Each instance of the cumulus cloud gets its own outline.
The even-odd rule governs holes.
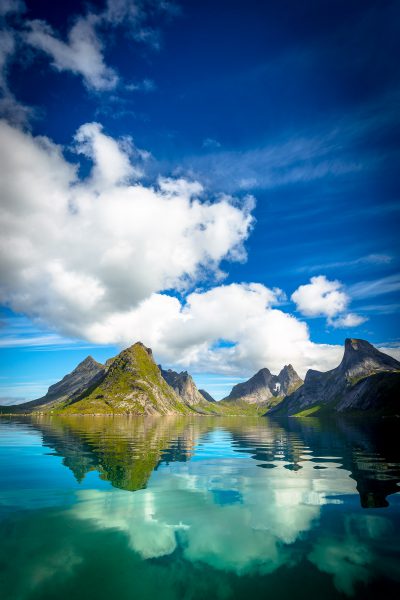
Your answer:
[[[297,310],[305,316],[312,317],[320,316],[333,317],[342,312],[346,309],[349,302],[349,298],[346,293],[342,290],[343,286],[338,280],[329,281],[325,276],[321,275],[320,276],[312,277],[309,284],[301,285],[291,296],[292,301],[295,302]]]
[[[93,161],[93,168],[84,182],[77,177],[77,167],[64,159],[61,149],[46,138],[35,138],[2,121],[0,127],[1,150],[2,246],[4,259],[2,263],[2,300],[20,311],[48,318],[49,322],[76,335],[80,334],[82,324],[101,319],[110,312],[130,309],[154,293],[173,288],[183,289],[207,273],[220,274],[218,264],[223,259],[243,260],[245,256],[243,242],[249,234],[252,222],[250,198],[237,206],[229,196],[222,196],[214,202],[202,201],[203,187],[194,181],[162,179],[157,185],[146,187],[136,181],[140,171],[131,162],[125,140],[121,143],[105,135],[98,124],[87,124],[80,128],[76,136],[77,149]]]
[[[153,348],[164,363],[188,365],[196,369],[229,373],[247,373],[267,365],[276,371],[289,361],[303,374],[307,368],[331,368],[340,361],[341,347],[312,344],[306,324],[279,309],[284,292],[255,283],[220,285],[208,291],[197,290],[181,300],[167,290],[187,291],[204,278],[221,278],[221,259],[244,260],[246,256],[243,244],[251,229],[253,200],[245,197],[241,203],[228,196],[220,196],[213,202],[204,199],[201,184],[183,179],[161,179],[153,186],[140,183],[141,170],[132,158],[142,156],[131,141],[114,139],[106,135],[98,123],[83,124],[75,136],[76,150],[92,162],[92,169],[84,180],[78,178],[78,166],[65,160],[61,148],[46,138],[32,136],[2,121],[0,128],[1,249],[2,253],[0,300],[14,310],[31,316],[64,334],[97,343],[115,343],[125,346],[139,339]]]
[[[338,318],[330,320],[331,325],[336,328],[340,328],[355,327],[362,324],[368,320],[367,317],[364,317],[355,313],[348,313]]]
[[[318,317],[323,316],[327,317],[327,323],[336,328],[346,328],[355,327],[367,321],[367,318],[357,314],[345,312],[351,300],[349,294],[345,292],[343,284],[337,280],[328,280],[324,275],[311,277],[310,283],[299,286],[292,295],[291,299],[296,305],[297,310],[306,317]]]
[[[157,358],[168,364],[186,366],[198,371],[245,374],[266,366],[277,372],[290,361],[303,376],[308,368],[330,369],[339,363],[342,353],[340,346],[314,344],[310,339],[307,325],[272,305],[279,303],[282,291],[269,289],[259,283],[219,286],[205,292],[195,292],[188,295],[183,305],[177,298],[162,294],[154,294],[131,311],[122,311],[111,314],[102,321],[98,321],[86,329],[88,338],[99,343],[117,343],[124,346],[132,342],[132,333],[156,350]],[[221,340],[230,343],[220,345]]]

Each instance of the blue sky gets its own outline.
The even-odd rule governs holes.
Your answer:
[[[88,354],[102,361],[138,338],[151,346],[162,365],[190,370],[200,385],[221,398],[233,384],[265,365],[275,372],[290,361],[303,375],[308,368],[331,368],[338,362],[344,337],[363,337],[397,355],[399,340],[398,166],[399,162],[399,3],[392,1],[356,1],[178,2],[111,0],[92,3],[0,0],[0,59],[2,178],[1,345],[0,396],[3,402],[37,397]]]

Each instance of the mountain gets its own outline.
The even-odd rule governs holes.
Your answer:
[[[233,387],[230,393],[223,401],[227,403],[236,402],[272,406],[281,400],[288,394],[292,392],[303,383],[301,379],[297,374],[292,365],[287,365],[280,371],[279,375],[272,375],[268,368],[263,368],[247,381],[238,384]]]
[[[291,393],[297,389],[303,384],[303,380],[299,376],[291,364],[285,365],[278,375],[278,382],[280,385],[280,394],[286,396]]]
[[[291,394],[277,407],[272,409],[270,413],[283,414],[312,414],[329,411],[341,412],[350,411],[365,411],[381,413],[400,413],[400,403],[397,398],[400,388],[400,362],[378,350],[367,341],[359,339],[346,339],[343,358],[338,367],[327,372],[321,372],[314,370],[308,370],[303,385]]]
[[[100,380],[104,373],[106,367],[96,361],[89,355],[70,373],[64,376],[62,380],[50,386],[46,395],[38,399],[18,405],[8,407],[8,410],[14,409],[19,412],[28,412],[45,408],[47,409],[55,407],[70,397],[85,391],[89,385],[93,385],[95,382]]]
[[[151,349],[145,347],[141,342],[137,342],[116,356],[113,360],[108,362],[108,369],[104,371],[101,381],[97,381],[78,397],[74,396],[58,407],[59,412],[81,414],[125,414],[148,415],[184,413],[191,413],[190,409],[179,397],[163,378],[159,369],[154,361]]]
[[[400,414],[400,362],[378,350],[365,340],[347,339],[345,343],[344,356],[339,366],[325,373],[314,370],[308,370],[304,384],[291,365],[287,365],[275,376],[266,368],[262,369],[247,381],[237,384],[223,401],[215,402],[207,392],[198,390],[191,376],[185,371],[180,373],[159,368],[153,358],[152,351],[139,341],[102,365],[89,356],[60,381],[50,387],[46,395],[36,400],[19,405],[0,407],[0,414],[40,413],[161,415],[178,414],[229,415],[304,415],[328,412],[366,411],[370,414]]]
[[[158,365],[162,376],[169,385],[187,405],[194,406],[203,402],[204,402],[204,398],[197,388],[191,375],[184,371],[179,373],[170,369],[166,370],[162,369],[161,365]]]
[[[201,389],[199,389],[199,393],[202,395],[205,400],[209,402],[214,403],[216,402],[214,398],[205,390]]]

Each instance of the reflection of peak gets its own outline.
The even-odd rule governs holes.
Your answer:
[[[131,419],[116,416],[112,419],[101,417],[94,419],[78,419],[66,415],[54,417],[33,415],[30,424],[41,432],[44,445],[54,448],[58,456],[63,457],[63,464],[71,470],[76,480],[80,483],[88,472],[94,470],[99,472],[101,478],[107,480],[115,487],[131,491],[145,488],[152,472],[162,462],[185,462],[190,458],[199,435],[209,427],[205,419],[199,419],[191,424],[180,417],[172,416],[166,419]]]

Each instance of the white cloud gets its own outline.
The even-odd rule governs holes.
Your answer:
[[[218,198],[214,203],[200,200],[203,192],[200,184],[183,180],[162,180],[154,187],[132,182],[138,174],[135,164],[131,164],[124,146],[104,134],[98,124],[87,124],[80,129],[76,137],[78,149],[94,161],[93,169],[85,181],[78,180],[76,167],[65,160],[59,147],[46,138],[35,138],[1,121],[0,128],[1,214],[2,278],[1,299],[15,309],[40,318],[66,333],[81,336],[83,327],[104,319],[111,314],[130,310],[154,293],[173,288],[184,289],[210,272],[219,276],[219,262],[223,259],[242,260],[245,256],[243,245],[252,225],[251,200],[244,201],[240,207],[227,196]]]
[[[89,12],[84,16],[79,16],[67,34],[67,38],[64,42],[46,21],[38,20],[30,21],[26,23],[28,30],[24,37],[28,44],[45,53],[51,58],[53,67],[60,71],[68,71],[82,76],[87,87],[98,91],[113,90],[119,82],[119,77],[116,71],[105,63],[103,36],[104,31],[122,26],[126,28],[134,39],[155,47],[159,46],[159,32],[145,24],[149,12],[171,12],[169,4],[165,2],[156,4],[148,11],[143,2],[133,2],[129,0],[108,0],[103,11],[97,12]],[[143,89],[148,91],[153,88],[150,80],[145,79],[140,87],[128,85],[128,89]]]
[[[310,278],[310,283],[301,286],[292,294],[291,299],[296,305],[297,310],[303,315],[307,317],[316,317],[323,316],[327,317],[327,324],[335,328],[349,328],[358,326],[367,321],[369,318],[350,312],[345,312],[351,300],[350,295],[344,291],[344,286],[339,280],[328,280],[325,276],[321,275]]]
[[[61,149],[46,138],[36,138],[2,122],[0,128],[1,247],[2,251],[0,300],[14,310],[29,315],[64,334],[97,343],[116,343],[125,346],[139,339],[153,347],[160,360],[167,364],[182,364],[201,370],[235,373],[249,373],[266,365],[275,371],[291,361],[303,375],[307,368],[331,368],[340,361],[341,347],[312,344],[306,324],[277,308],[283,296],[282,292],[256,283],[221,285],[209,291],[191,293],[183,303],[165,291],[172,289],[183,291],[208,274],[220,277],[219,264],[222,259],[242,260],[246,257],[243,245],[252,225],[252,199],[247,199],[240,205],[223,195],[213,203],[201,200],[203,190],[201,184],[181,179],[161,180],[155,187],[136,182],[137,168],[129,160],[125,145],[105,135],[97,123],[82,125],[76,136],[77,149],[94,162],[92,170],[83,182],[77,175],[77,167],[64,160]],[[220,347],[220,339],[232,342]]]
[[[324,275],[312,277],[309,284],[301,285],[291,296],[292,301],[295,302],[297,310],[302,314],[309,317],[324,316],[331,318],[342,312],[346,309],[349,302],[349,296],[344,292],[342,283],[337,280],[330,281]]]
[[[380,351],[385,353],[391,356],[400,362],[400,348],[398,345],[390,344],[390,341],[389,344],[381,345],[377,346]]]
[[[93,161],[93,167],[84,182],[77,177],[77,166],[66,161],[60,148],[46,138],[36,138],[2,122],[0,128],[1,247],[2,251],[0,300],[14,310],[31,316],[61,333],[96,343],[116,343],[124,347],[139,339],[153,347],[158,358],[166,364],[186,365],[198,371],[246,374],[265,366],[276,371],[291,361],[303,376],[307,368],[332,368],[340,361],[342,347],[315,344],[310,341],[307,325],[276,307],[284,297],[282,292],[256,283],[220,285],[206,292],[192,292],[183,303],[165,292],[171,289],[184,291],[207,275],[220,276],[219,264],[222,259],[241,260],[245,258],[244,242],[252,225],[252,199],[247,199],[240,206],[228,196],[222,196],[213,203],[201,200],[203,189],[199,183],[180,179],[160,180],[155,187],[136,182],[138,171],[127,155],[135,149],[105,135],[98,123],[82,125],[76,136],[77,150]],[[232,342],[221,346],[220,339]]]
[[[339,129],[332,132],[327,132],[310,137],[301,136],[293,137],[289,131],[283,141],[267,142],[254,149],[246,149],[236,150],[222,149],[214,144],[208,144],[202,145],[209,151],[198,155],[185,157],[182,167],[185,171],[190,170],[207,183],[211,183],[215,186],[233,192],[239,189],[273,189],[277,187],[302,182],[314,181],[328,177],[341,177],[349,173],[356,172],[362,170],[362,164],[347,156],[339,159],[331,150],[338,143],[336,139]],[[346,133],[340,130],[342,142]]]
[[[348,289],[352,297],[362,299],[375,297],[386,294],[397,292],[400,290],[400,274],[396,274],[388,276],[379,279],[359,282],[353,285]]]
[[[79,179],[77,166],[66,161],[60,148],[46,138],[32,136],[1,121],[0,126],[0,195],[2,199],[0,247],[2,251],[0,301],[64,335],[86,340],[92,343],[128,345],[139,339],[153,348],[158,359],[167,365],[186,366],[192,370],[247,375],[264,366],[276,372],[290,361],[303,376],[308,368],[325,370],[338,365],[342,354],[342,346],[314,344],[310,339],[307,324],[278,308],[284,296],[283,291],[255,283],[219,285],[207,291],[196,290],[181,301],[167,290],[186,292],[205,277],[221,277],[220,266],[221,259],[244,260],[246,255],[243,245],[251,229],[253,200],[248,198],[240,202],[222,194],[213,202],[204,200],[202,185],[182,179],[165,179],[152,186],[140,183],[143,151],[137,150],[131,140],[115,140],[105,134],[98,123],[83,124],[75,136],[76,150],[92,162],[92,169],[84,180]],[[331,282],[321,275],[299,289],[291,296],[305,315],[323,314],[332,319],[337,315],[348,326],[355,325],[356,316],[342,314],[349,301],[339,282]]]
[[[51,56],[53,66],[60,71],[69,71],[73,73],[82,75],[87,86],[96,90],[108,90],[114,88],[118,81],[118,77],[114,70],[107,66],[104,61],[102,43],[95,30],[96,20],[89,15],[84,18],[78,18],[68,34],[66,43],[61,40],[47,23],[37,20],[29,22],[29,30],[26,36],[26,40],[29,44]]]
[[[79,128],[75,136],[75,140],[77,144],[77,152],[84,155],[92,161],[94,165],[91,174],[91,179],[94,189],[103,190],[125,182],[129,182],[133,178],[137,178],[144,174],[142,170],[131,163],[128,153],[133,153],[134,146],[123,144],[103,134],[101,125],[98,123],[87,123]]]
[[[355,327],[362,324],[368,320],[367,317],[364,317],[355,313],[348,313],[343,315],[338,318],[329,320],[329,324],[336,328],[340,328]]]
[[[279,301],[280,290],[271,290],[260,284],[234,284],[216,287],[208,291],[189,294],[183,306],[177,298],[162,294],[154,294],[133,310],[116,312],[84,329],[89,340],[104,344],[115,343],[125,347],[137,338],[155,349],[158,360],[166,364],[189,367],[193,370],[234,374],[252,374],[255,370],[267,366],[274,372],[278,372],[284,364],[291,362],[302,376],[308,368],[328,369],[338,365],[344,349],[340,346],[314,344],[310,340],[307,325],[291,315],[272,307]],[[221,339],[232,343],[227,345],[219,345]]]

